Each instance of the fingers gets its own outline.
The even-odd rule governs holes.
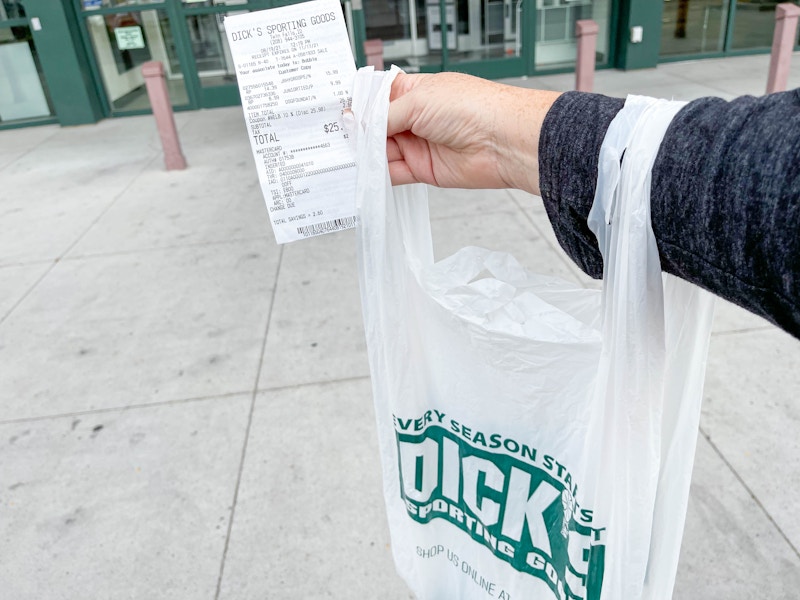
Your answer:
[[[392,138],[388,138],[386,149],[390,178],[393,185],[401,185],[415,183],[419,182],[415,176],[414,176],[404,158],[401,150],[397,142]]]
[[[387,157],[389,161],[390,171],[394,169],[395,175],[391,178],[394,184],[418,182],[438,186],[434,170],[434,160],[432,160],[431,148],[427,141],[409,132],[402,132],[391,138],[391,144],[387,141]],[[411,177],[405,177],[405,170],[409,171]],[[397,175],[398,180],[394,181]]]
[[[414,122],[414,115],[416,111],[413,100],[406,96],[402,96],[390,102],[387,121],[387,136],[392,136],[402,132],[411,130]]]
[[[411,130],[417,114],[420,109],[413,94],[408,94],[432,75],[425,74],[411,74],[399,73],[393,81],[390,93],[390,102],[387,127],[387,135],[391,136],[401,132]]]
[[[390,102],[387,121],[387,156],[390,178],[393,185],[403,185],[421,182],[412,170],[403,149],[408,147],[408,139],[419,109],[415,104],[415,96],[409,93],[430,75],[411,75],[400,73],[394,79],[390,93]]]
[[[387,159],[389,163],[399,160],[403,160],[403,156],[401,151],[395,139],[391,138],[387,138],[386,150],[387,154]]]
[[[413,175],[405,162],[401,161],[389,162],[389,170],[391,182],[393,186],[420,183]]]

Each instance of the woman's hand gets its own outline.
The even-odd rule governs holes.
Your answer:
[[[560,93],[525,89],[496,83],[463,74],[449,73],[412,75],[400,73],[393,82],[388,119],[387,150],[391,178],[394,185],[421,182],[442,187],[477,188],[515,188],[538,194],[538,148],[540,128],[545,114]]]

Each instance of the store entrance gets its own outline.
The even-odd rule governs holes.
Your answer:
[[[150,60],[160,61],[164,65],[170,99],[175,109],[209,108],[237,104],[239,99],[234,66],[225,37],[223,21],[226,16],[266,8],[266,0],[165,0],[161,2],[144,0],[76,0],[86,39],[91,48],[96,77],[102,84],[101,94],[108,115],[138,114],[149,111],[149,101],[141,72],[141,65]]]
[[[385,62],[395,64],[408,71],[425,72],[456,70],[495,78],[527,74],[532,67],[531,54],[524,49],[532,38],[534,11],[530,0],[364,0],[364,11],[367,39],[380,39],[383,43]]]
[[[150,105],[141,71],[142,64],[149,61],[159,61],[164,65],[169,93],[172,104],[177,107],[189,107],[191,103],[186,83],[184,64],[179,54],[169,12],[164,8],[142,10],[129,7],[119,10],[85,9],[88,2],[84,1],[84,25],[93,50],[92,54],[102,85],[102,95],[110,115],[147,111]]]

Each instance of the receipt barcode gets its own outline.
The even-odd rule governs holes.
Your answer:
[[[355,227],[356,223],[356,217],[347,217],[349,218],[338,219],[312,225],[298,227],[296,231],[304,237],[308,237],[338,231]]]

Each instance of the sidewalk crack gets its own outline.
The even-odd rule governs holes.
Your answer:
[[[787,536],[749,486],[744,480],[711,439],[710,435],[706,433],[701,426],[699,431],[722,461],[730,470],[748,494],[789,547],[797,558],[800,559],[800,552],[798,549]]]
[[[60,261],[65,260],[67,256],[72,250],[88,233],[108,212],[128,190],[133,184],[158,157],[153,157],[144,164],[142,168],[108,204],[92,221],[86,228],[57,258],[53,260],[51,265],[21,297],[12,306],[0,319],[0,325],[8,319],[11,315],[33,291],[53,269]]]
[[[266,346],[272,318],[282,262],[284,246],[281,245],[274,278],[274,283],[270,299],[269,311],[261,348],[260,357],[252,390],[252,394],[248,417],[234,492],[220,567],[214,600],[219,600],[229,546],[236,510],[241,481],[245,462],[253,418],[256,399],[259,391],[258,384],[262,369]]]

